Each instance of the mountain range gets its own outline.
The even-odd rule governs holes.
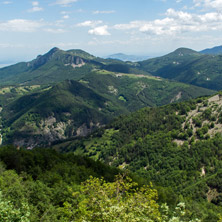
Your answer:
[[[215,91],[166,79],[154,76],[147,72],[144,62],[140,63],[127,62],[111,59],[104,59],[93,56],[88,53],[81,50],[72,50],[64,51],[57,48],[52,48],[48,53],[39,56],[35,59],[29,62],[20,63],[0,69],[1,84],[0,99],[0,104],[3,108],[1,115],[3,143],[13,143],[19,146],[33,147],[41,145],[47,145],[54,141],[71,138],[77,136],[85,136],[93,130],[106,124],[115,117],[121,114],[126,114],[144,107],[148,107],[159,106],[200,96],[213,94]],[[197,52],[192,51],[187,57],[191,57],[200,56]],[[175,56],[174,52],[171,57]]]
[[[222,83],[221,55],[209,55],[185,48],[180,48],[164,56],[145,60],[140,62],[124,62],[120,60],[112,59],[105,59],[93,56],[88,53],[81,50],[72,50],[64,51],[57,48],[53,48],[48,53],[39,56],[35,59],[29,62],[24,62],[0,69],[0,75],[1,81],[0,85],[12,85],[18,84],[22,85],[51,84],[57,83],[67,79],[79,80],[82,77],[89,73],[94,73],[99,70],[104,70],[118,73],[146,75],[151,76],[157,76],[182,82],[210,89],[215,90],[220,90],[222,87],[221,81]]]
[[[88,193],[80,195],[81,191],[87,188],[105,188],[115,186],[112,184],[106,185],[106,181],[113,181],[118,173],[121,181],[114,190],[119,204],[118,191],[120,185],[127,189],[123,177],[130,174],[132,190],[144,189],[143,185],[152,183],[149,188],[155,189],[155,205],[161,214],[167,210],[168,218],[175,218],[179,221],[190,221],[217,222],[222,215],[222,188],[222,92],[216,92],[222,88],[222,55],[208,55],[185,48],[180,48],[167,55],[138,62],[126,62],[115,59],[105,59],[94,56],[81,50],[62,50],[55,48],[29,62],[24,62],[0,69],[0,124],[1,128],[0,141],[3,145],[0,150],[0,185],[4,206],[26,210],[22,201],[30,207],[30,221],[45,220],[49,221],[74,220],[73,214],[78,214],[82,205],[89,197]],[[96,191],[101,197],[101,191],[93,190],[93,199]],[[92,178],[91,175],[105,179]],[[142,195],[140,201],[145,201]],[[134,180],[139,181],[136,186]]]

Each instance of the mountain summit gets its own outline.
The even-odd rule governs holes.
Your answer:
[[[96,70],[107,70],[116,72],[131,73],[140,73],[144,74],[144,72],[136,69],[136,64],[130,62],[126,63],[118,60],[112,60],[99,58],[92,55],[84,51],[79,49],[64,51],[60,49],[55,47],[45,54],[37,56],[37,58],[29,62],[24,62],[0,69],[0,78],[1,80],[0,85],[5,85],[22,84],[22,85],[58,83],[67,79],[72,79],[76,80],[79,79],[87,73],[92,72]]]
[[[151,73],[152,75],[156,75],[161,77],[170,79],[199,86],[204,87],[209,89],[220,90],[222,89],[222,64],[220,55],[206,55],[187,48],[179,48],[173,52],[164,56],[152,59],[147,60],[139,63],[144,71]]]
[[[176,49],[175,51],[167,55],[167,56],[171,55],[184,56],[189,56],[198,55],[200,54],[196,51],[188,48],[181,48],[183,47]]]
[[[43,84],[54,83],[62,81],[66,79],[77,79],[86,73],[97,67],[103,65],[98,62],[94,61],[95,57],[81,50],[74,50],[64,51],[56,47],[55,47],[45,54],[37,56],[37,58],[29,62],[24,62],[0,69],[1,84],[7,85],[16,84],[21,84],[25,85],[29,84]]]

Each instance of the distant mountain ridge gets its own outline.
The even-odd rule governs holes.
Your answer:
[[[12,85],[19,84],[23,85],[44,84],[53,84],[58,83],[67,79],[79,80],[88,73],[93,73],[97,70],[104,70],[119,73],[160,76],[160,77],[174,80],[202,87],[214,90],[218,90],[222,89],[222,63],[220,55],[208,55],[186,48],[180,48],[164,56],[159,57],[137,62],[125,62],[118,59],[105,59],[94,56],[80,49],[63,51],[55,47],[45,54],[39,56],[35,59],[29,62],[24,62],[0,69],[0,85]],[[119,54],[120,57],[123,54]]]
[[[214,55],[221,55],[222,53],[222,44],[221,46],[217,46],[212,48],[208,48],[201,51],[199,52],[203,54]]]
[[[117,54],[113,54],[106,57],[106,58],[117,59],[124,61],[138,62],[139,61],[145,60],[150,58],[150,56],[147,56],[127,55],[123,53],[115,53]]]

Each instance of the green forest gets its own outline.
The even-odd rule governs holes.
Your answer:
[[[87,137],[82,137],[54,143],[52,147],[28,150],[17,146],[2,146],[0,150],[1,170],[0,183],[0,221],[164,221],[169,222],[182,221],[220,221],[222,209],[221,201],[222,197],[221,183],[222,173],[222,138],[219,127],[222,122],[222,114],[221,101],[218,95],[211,97],[204,97],[184,102],[153,108],[144,108],[131,114],[118,117],[104,128],[98,129]]]
[[[0,69],[1,84],[0,91],[0,221],[13,222],[46,222],[57,221],[72,222],[110,222],[114,221],[127,222],[222,222],[222,93],[214,91],[221,89],[219,60],[221,56],[204,55],[189,49],[179,49],[165,56],[140,62],[127,62],[111,59],[103,59],[89,54],[81,50],[71,50],[65,51],[54,48],[47,53],[27,63],[21,63]],[[211,70],[216,64],[216,68],[211,81],[206,73],[206,66]]]
[[[126,116],[119,117],[104,129],[100,129],[87,138],[77,139],[53,145],[54,149],[64,152],[73,152],[80,155],[87,155],[95,160],[99,160],[110,165],[122,169],[129,170],[147,181],[154,183],[159,194],[159,201],[164,202],[171,206],[175,206],[179,201],[184,201],[194,217],[201,219],[201,221],[217,221],[218,215],[222,210],[221,200],[222,194],[221,186],[222,164],[221,157],[222,151],[221,120],[222,114],[221,103],[217,94],[211,99],[207,97],[155,108],[145,108]]]
[[[32,151],[23,149],[18,149],[12,146],[1,147],[0,154],[1,161],[0,170],[1,174],[0,179],[0,221],[104,221],[200,221],[193,217],[190,212],[186,207],[184,202],[179,202],[176,206],[172,205],[170,209],[168,205],[162,203],[157,191],[155,187],[151,183],[147,184],[145,180],[131,173],[111,167],[85,157],[77,156],[72,153],[66,154],[60,154],[50,149],[36,149]]]

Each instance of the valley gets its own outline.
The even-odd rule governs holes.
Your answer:
[[[87,192],[94,194],[102,192],[113,203],[108,206],[105,199],[100,209],[106,206],[110,209],[114,206],[119,207],[117,199],[121,196],[110,195],[113,187],[123,185],[121,203],[125,206],[134,198],[148,198],[155,212],[156,221],[172,221],[173,215],[180,221],[218,221],[220,217],[222,192],[221,187],[222,155],[222,109],[221,84],[220,55],[207,55],[189,49],[181,48],[165,56],[137,62],[126,62],[114,59],[99,58],[81,50],[62,50],[55,48],[29,62],[20,63],[0,69],[0,113],[1,117],[0,180],[0,188],[5,194],[5,200],[11,199],[21,212],[34,212],[32,216],[28,216],[30,221],[37,221],[44,216],[49,221],[71,221],[76,218],[81,221],[89,206],[95,218],[93,206],[84,204],[95,201]],[[137,205],[146,218],[153,213],[147,215],[142,207]],[[30,207],[29,211],[22,207],[27,203]],[[186,205],[186,212],[183,217],[182,211]],[[147,194],[141,187],[146,186]],[[163,210],[164,206],[168,208],[167,213]],[[18,193],[14,188],[10,191],[13,186],[18,188]],[[19,202],[18,196],[22,198],[23,202]],[[152,202],[146,194],[152,196]],[[92,186],[94,190],[86,190]],[[131,190],[127,194],[125,188]],[[182,209],[179,213],[175,209]],[[28,190],[26,195],[23,190]],[[99,195],[95,198],[103,197]]]

